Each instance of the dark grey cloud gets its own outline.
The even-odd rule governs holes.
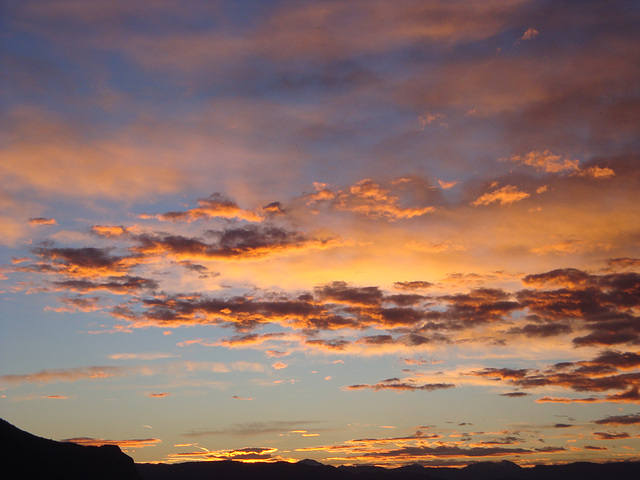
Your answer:
[[[403,282],[394,282],[394,288],[401,290],[417,290],[426,289],[433,286],[433,283],[425,281],[405,281]]]
[[[600,425],[631,425],[640,424],[640,413],[636,414],[621,415],[613,416],[609,416],[599,420],[593,422]]]
[[[340,302],[355,305],[376,306],[381,304],[383,297],[383,292],[377,287],[355,287],[350,285],[343,281],[335,281],[331,283],[314,288],[316,295],[322,300],[330,302]]]
[[[155,280],[139,277],[125,275],[120,277],[112,276],[106,278],[107,281],[94,281],[86,279],[82,280],[76,280],[72,279],[52,282],[52,285],[59,290],[68,290],[76,292],[83,293],[99,290],[105,290],[114,293],[120,294],[137,293],[144,290],[154,290],[158,289],[159,285]]]
[[[443,389],[455,388],[455,384],[437,383],[432,383],[419,385],[409,381],[402,381],[398,378],[392,378],[383,380],[375,384],[357,384],[344,387],[347,390],[357,390],[370,389],[375,391],[390,390],[399,392],[406,391],[433,391]]]

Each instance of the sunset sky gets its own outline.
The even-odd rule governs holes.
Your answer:
[[[510,460],[525,465],[586,460],[606,461],[639,459],[640,444],[640,1],[423,0],[269,1],[20,0],[1,3],[2,131],[0,144],[0,417],[38,436],[87,444],[117,444],[138,462],[210,460],[316,460],[327,464],[462,465],[477,461]]]

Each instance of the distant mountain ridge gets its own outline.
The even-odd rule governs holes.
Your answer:
[[[308,459],[295,463],[282,462],[249,464],[232,461],[204,462],[190,462],[175,464],[136,464],[116,446],[110,445],[98,447],[84,446],[41,438],[21,430],[0,418],[0,478],[10,480],[81,480],[227,480],[257,480],[444,480],[600,480],[604,479],[627,480],[640,480],[640,461],[607,463],[603,464],[582,462],[563,465],[540,465],[526,469],[508,461],[474,463],[463,468],[425,467],[416,464],[390,469],[372,466],[346,466],[334,467]]]
[[[371,466],[346,466],[334,467],[306,459],[296,463],[281,462],[248,464],[234,461],[202,462],[191,462],[176,464],[137,464],[138,471],[145,480],[196,480],[225,479],[242,480],[246,479],[275,480],[292,480],[296,479],[313,480],[573,480],[600,480],[604,479],[627,480],[640,480],[640,461],[608,463],[602,464],[583,462],[561,465],[541,465],[525,469],[510,461],[475,463],[463,468],[425,467],[418,465],[411,465],[390,469]]]
[[[16,427],[0,418],[0,478],[8,480],[34,480],[38,479],[57,480],[143,480],[137,472],[133,459],[122,452],[119,447],[112,445],[96,446],[83,446],[72,443],[59,442],[35,436]]]

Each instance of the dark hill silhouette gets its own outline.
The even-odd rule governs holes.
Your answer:
[[[348,466],[334,467],[311,460],[303,460],[297,463],[286,462],[247,464],[231,461],[207,462],[189,462],[177,464],[136,464],[116,446],[95,447],[59,442],[38,437],[23,431],[0,418],[0,478],[10,480],[86,480],[246,480],[292,480],[296,479],[311,480],[566,480],[570,479],[591,480],[613,479],[618,480],[640,480],[640,461],[598,464],[582,462],[564,465],[544,465],[528,468],[523,468],[509,461],[475,463],[463,468],[440,468],[409,465],[393,469],[370,466]]]
[[[376,480],[570,480],[574,479],[585,480],[613,479],[618,480],[640,480],[640,462],[622,462],[601,464],[591,463],[579,463],[523,468],[509,461],[475,463],[463,468],[446,468],[424,467],[420,465],[410,465],[392,469],[368,466],[349,466],[335,467],[321,464],[312,460],[304,460],[297,463],[280,462],[268,464],[247,464],[231,461],[205,462],[189,462],[177,464],[137,464],[138,471],[145,480],[211,480],[215,479],[252,480]]]
[[[21,430],[0,418],[0,478],[10,480],[120,480],[142,480],[136,470],[134,461],[122,452],[119,447],[111,445],[97,447],[93,446],[84,446],[41,438]]]

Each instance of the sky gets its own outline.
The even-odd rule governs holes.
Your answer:
[[[0,416],[20,428],[44,437],[87,444],[117,444],[138,462],[176,462],[200,460],[293,461],[309,458],[328,464],[461,466],[480,461],[510,460],[521,465],[638,459],[640,451],[640,19],[638,1],[410,1],[141,1],[25,0],[1,3],[2,131],[0,142]]]

